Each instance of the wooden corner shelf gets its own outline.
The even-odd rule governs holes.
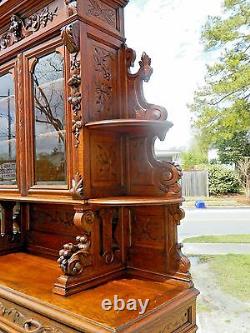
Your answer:
[[[158,136],[163,141],[167,132],[173,125],[170,121],[152,120],[128,119],[113,119],[111,120],[105,120],[86,123],[85,127],[91,130],[108,131],[131,134],[141,135],[145,134],[147,135],[151,133]]]

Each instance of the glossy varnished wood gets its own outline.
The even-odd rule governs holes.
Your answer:
[[[0,256],[0,330],[9,333],[46,332],[61,333],[86,332],[187,333],[196,332],[195,315],[196,292],[189,272],[190,262],[181,252],[182,245],[178,243],[178,226],[184,217],[180,181],[183,172],[176,163],[157,160],[154,151],[154,144],[157,137],[162,141],[173,125],[168,119],[168,112],[164,107],[147,102],[143,93],[143,84],[149,81],[152,74],[151,59],[145,52],[141,55],[138,71],[132,71],[136,58],[135,52],[126,46],[124,31],[124,10],[127,0],[12,0],[5,0],[0,3],[0,75],[14,72],[16,116],[16,185],[0,185],[1,223]],[[53,124],[61,143],[66,142],[63,162],[60,158],[62,150],[54,149],[52,155],[49,143],[46,152],[53,162],[39,161],[42,180],[37,178],[38,154],[36,133],[36,122],[44,123],[44,119],[36,116],[35,107],[38,103],[34,87],[35,70],[39,60],[53,53],[63,61],[60,89],[64,114],[63,127],[58,126],[58,116],[50,118],[48,127]],[[113,298],[115,294],[125,298],[150,298],[150,305],[146,314],[141,316],[136,312],[105,312],[99,307],[103,298]],[[51,82],[56,85],[53,74]],[[53,179],[54,173],[60,176]]]
[[[41,314],[47,313],[51,319],[56,319],[56,311],[62,314],[62,310],[65,317],[61,317],[61,322],[69,325],[69,316],[71,315],[81,328],[88,327],[88,320],[93,326],[99,324],[104,330],[107,326],[112,329],[116,329],[136,324],[138,320],[142,320],[145,317],[155,314],[157,310],[163,310],[165,306],[172,306],[176,299],[179,303],[183,299],[189,299],[188,295],[190,291],[187,284],[170,279],[163,283],[156,282],[137,279],[129,279],[125,277],[75,295],[65,298],[52,294],[50,288],[55,278],[58,274],[58,269],[55,263],[51,260],[20,253],[0,257],[0,263],[2,271],[0,278],[0,297],[4,297],[8,291],[12,297],[12,301],[18,300],[20,302],[33,302],[34,306],[32,310],[37,311],[38,309],[44,313]],[[101,307],[101,303],[103,299],[108,298],[113,299],[114,295],[119,295],[120,298],[126,299],[133,298],[150,299],[149,307],[144,316],[139,316],[138,311],[124,311],[120,312],[112,311],[103,311]],[[196,297],[196,292],[192,290],[192,297]],[[82,318],[82,324],[78,323],[80,318]],[[22,265],[22,270],[16,269]]]

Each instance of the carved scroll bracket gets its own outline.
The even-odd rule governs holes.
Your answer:
[[[180,180],[182,175],[182,171],[179,165],[173,162],[159,161],[157,161],[156,166],[157,167],[155,173],[155,181],[159,188],[163,193],[170,194],[180,197],[181,197],[181,187],[179,183],[179,179]]]
[[[73,114],[72,125],[72,133],[74,134],[75,142],[75,147],[78,148],[81,129],[83,128],[84,123],[82,118],[81,109],[82,96],[81,89],[81,66],[79,54],[80,46],[80,21],[75,21],[62,29],[62,39],[70,54],[71,65],[70,66],[70,78],[68,81],[68,86],[70,87],[71,91],[68,101],[71,106]]]
[[[134,66],[134,63],[136,58],[136,54],[134,50],[130,48],[125,48],[126,56],[126,61],[128,73],[127,75],[128,81],[128,100],[129,110],[133,110],[135,119],[156,120],[166,120],[168,115],[167,110],[163,107],[156,105],[148,103],[145,98],[143,91],[143,82],[148,82],[153,72],[151,65],[151,58],[144,52],[139,63],[140,68],[136,74],[132,74],[130,68]]]
[[[190,266],[190,262],[188,258],[182,253],[182,249],[183,245],[182,244],[177,242],[177,233],[176,229],[178,224],[180,224],[180,220],[184,218],[185,216],[184,210],[179,207],[179,205],[168,206],[169,213],[172,218],[171,227],[172,231],[171,231],[175,236],[170,247],[170,253],[171,261],[173,265],[171,269],[174,273],[182,277],[183,277],[191,283],[191,276],[189,272]]]
[[[72,276],[78,275],[82,273],[86,267],[92,265],[91,246],[91,242],[92,226],[94,222],[95,218],[95,213],[89,209],[85,210],[79,207],[76,210],[74,217],[74,223],[77,228],[81,231],[81,236],[76,236],[76,244],[71,243],[65,244],[59,252],[59,257],[58,262],[60,267],[65,275]]]
[[[64,274],[71,276],[74,276],[82,273],[85,267],[90,266],[91,264],[90,248],[91,244],[90,235],[87,233],[85,233],[81,236],[76,236],[76,244],[70,243],[64,245],[62,250],[59,251],[59,257],[58,262]]]

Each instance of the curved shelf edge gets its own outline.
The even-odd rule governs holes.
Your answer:
[[[94,130],[109,131],[121,133],[134,134],[138,135],[139,134],[147,134],[145,135],[152,134],[157,135],[163,141],[167,132],[173,125],[170,121],[152,120],[128,119],[112,119],[110,120],[105,120],[86,123],[84,126],[90,130]]]
[[[101,206],[138,206],[157,205],[168,205],[172,204],[181,203],[184,201],[184,198],[175,198],[171,199],[163,197],[149,197],[129,196],[123,196],[119,197],[112,197],[102,198],[90,199],[88,200],[88,204],[96,205]]]

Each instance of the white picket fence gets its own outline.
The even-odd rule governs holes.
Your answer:
[[[208,171],[204,170],[205,171],[184,171],[183,174],[181,183],[182,187],[182,192],[183,196],[189,196],[193,197],[198,196],[209,196],[208,183]]]

